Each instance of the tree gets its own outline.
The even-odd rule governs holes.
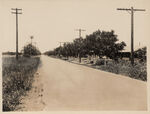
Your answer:
[[[100,53],[100,49],[102,45],[101,44],[100,39],[101,31],[99,30],[95,32],[94,32],[91,34],[86,36],[84,43],[85,41],[85,49],[87,54],[90,55],[94,55],[92,54],[99,55]]]
[[[53,50],[54,51],[50,53],[56,55],[63,56],[68,58],[69,56],[78,57],[79,57],[79,62],[81,62],[81,57],[83,57],[87,55],[96,55],[100,57],[100,58],[104,56],[108,57],[112,59],[116,59],[117,55],[119,51],[123,50],[126,45],[125,42],[118,43],[117,35],[115,34],[113,30],[109,32],[110,31],[102,31],[98,30],[89,35],[86,35],[86,38],[78,38],[74,39],[72,43],[64,43],[64,45],[62,46],[60,46]]]
[[[40,55],[42,53],[33,45],[29,44],[25,46],[24,45],[23,51],[23,55],[26,56],[31,56]]]
[[[134,55],[137,56],[138,59],[140,59],[140,61],[143,61],[141,62],[146,61],[146,55],[147,57],[146,53],[147,55],[147,49],[148,48],[144,47],[142,48],[141,48],[137,50],[136,50]]]
[[[81,36],[81,38],[77,38],[73,41],[74,45],[75,50],[76,48],[75,55],[79,57],[79,62],[81,62],[81,56],[82,58],[85,54],[85,45],[84,40]]]
[[[44,54],[49,56],[54,55],[55,55],[54,51],[46,51]]]
[[[86,49],[88,49],[88,52],[92,52],[100,57],[104,56],[108,57],[112,59],[115,59],[116,58],[116,54],[120,51],[123,50],[126,45],[125,42],[117,43],[116,44],[117,40],[118,42],[117,35],[115,35],[113,30],[109,32],[108,30],[108,32],[104,31],[101,32],[99,29],[98,31],[94,32],[91,34],[86,36],[85,43],[86,41]]]

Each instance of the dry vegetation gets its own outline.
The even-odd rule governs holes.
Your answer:
[[[114,73],[123,75],[128,76],[132,78],[138,79],[143,81],[147,81],[147,73],[146,62],[139,62],[138,60],[136,61],[135,62],[134,66],[132,66],[129,60],[120,60],[117,62],[110,60],[105,62],[108,64],[104,65],[98,64],[98,60],[95,65],[95,66],[99,66],[97,68],[102,70]]]
[[[147,66],[146,61],[141,62],[141,61],[137,59],[136,61],[135,59],[135,63],[133,67],[128,59],[120,59],[117,61],[115,61],[111,59],[106,59],[92,58],[90,59],[86,58],[82,58],[82,62],[80,63],[79,63],[79,59],[77,58],[70,58],[68,59],[67,60],[74,63],[78,63],[83,65],[89,66],[93,68],[99,69],[104,71],[111,72],[116,74],[120,74],[126,76],[136,79],[144,81],[147,81]]]
[[[34,75],[35,71],[36,72],[40,62],[40,57],[32,57],[28,58],[24,57],[20,57],[18,61],[16,61],[15,57],[3,57],[3,62],[2,66],[3,70],[2,69],[3,77],[3,111],[11,111],[15,110],[16,106],[20,103],[20,99],[22,95],[26,95],[26,92],[30,90],[31,89]]]

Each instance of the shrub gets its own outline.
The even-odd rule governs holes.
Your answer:
[[[93,64],[94,62],[95,61],[90,61],[90,64]]]
[[[95,64],[96,65],[104,65],[105,64],[105,60],[103,59],[98,59]]]
[[[41,53],[38,49],[38,48],[31,44],[27,44],[29,45],[24,46],[23,51],[23,55],[27,57],[33,55],[33,56],[38,55],[42,54]]]

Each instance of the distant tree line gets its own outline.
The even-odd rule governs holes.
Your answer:
[[[55,56],[72,57],[79,57],[81,60],[81,57],[84,57],[88,55],[96,55],[100,57],[101,59],[104,55],[105,56],[111,59],[116,59],[117,57],[116,55],[121,51],[123,50],[126,45],[126,43],[122,41],[119,44],[117,36],[112,29],[112,31],[102,31],[98,30],[88,35],[87,34],[85,38],[77,38],[72,41],[74,42],[68,43],[63,43],[65,44],[54,49],[55,50],[45,52],[45,54],[49,55],[49,56],[53,55]]]
[[[40,50],[35,46],[30,43],[26,45],[25,45],[21,51],[22,52],[18,52],[18,55],[22,55],[27,57],[39,55],[41,54]],[[16,52],[11,52],[7,51],[9,52],[4,52],[1,54],[6,55],[16,55]]]
[[[17,52],[13,52],[7,51],[8,52],[3,52],[2,55],[15,55],[16,53]],[[19,55],[23,54],[19,52],[18,55]]]

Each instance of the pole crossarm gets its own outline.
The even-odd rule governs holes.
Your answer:
[[[122,10],[131,11],[132,9],[124,8],[117,8],[117,10]],[[132,10],[135,11],[147,11],[144,9],[134,9]]]
[[[22,12],[10,12],[13,14],[22,14]]]
[[[21,10],[23,9],[15,8],[11,8],[11,10]]]
[[[10,13],[15,14],[22,14],[22,12],[18,12],[23,10],[21,9],[15,8],[11,8],[12,12]]]
[[[75,31],[79,31],[79,38],[81,38],[81,32],[83,31],[87,31],[83,29],[75,29]]]
[[[130,10],[132,9],[122,8],[117,8],[117,10]]]
[[[77,31],[85,31],[87,30],[81,29],[74,29]]]
[[[147,11],[144,9],[132,9],[135,11]]]

